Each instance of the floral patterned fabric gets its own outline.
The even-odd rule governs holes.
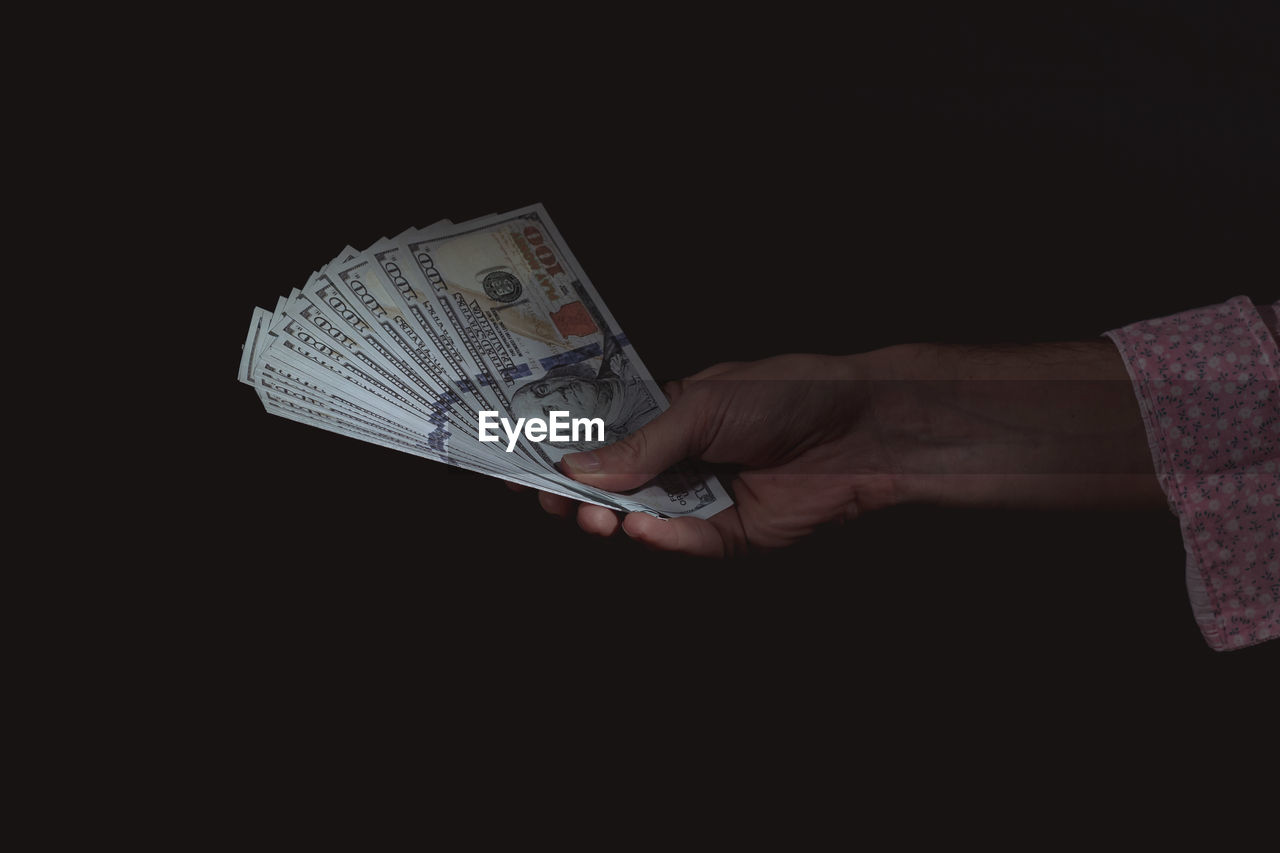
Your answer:
[[[1280,353],[1275,335],[1280,303],[1257,306],[1241,295],[1221,304],[1137,323],[1104,333],[1117,345],[1133,381],[1159,481],[1173,512],[1179,517],[1187,556],[1186,580],[1194,615],[1206,641],[1216,650],[1238,649],[1280,636],[1280,373]]]

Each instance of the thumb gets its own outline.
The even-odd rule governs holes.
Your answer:
[[[691,397],[682,397],[677,403],[635,432],[608,446],[590,451],[567,454],[563,459],[567,473],[577,481],[612,492],[626,491],[643,485],[676,463],[702,452],[706,447],[698,409]]]

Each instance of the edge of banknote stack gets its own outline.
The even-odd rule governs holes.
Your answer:
[[[567,453],[612,443],[656,417],[670,405],[540,203],[524,208],[456,224],[446,220],[383,239],[362,251],[348,247],[269,310],[254,308],[239,367],[239,380],[254,387],[268,413],[371,443],[619,511],[707,518],[734,504],[717,477],[689,463],[678,465],[637,490],[621,495],[589,487],[558,472],[555,464]],[[522,434],[513,445],[478,440],[479,412],[492,410],[509,419],[540,417],[556,410],[604,421],[603,441],[534,441]]]

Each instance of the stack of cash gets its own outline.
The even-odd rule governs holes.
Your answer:
[[[268,413],[397,450],[616,510],[706,518],[733,504],[715,476],[684,463],[625,496],[582,485],[559,472],[556,464],[565,454],[613,443],[659,415],[669,404],[540,204],[459,224],[446,221],[383,239],[363,251],[348,248],[270,310],[254,309],[240,364],[239,379],[255,388]],[[532,427],[536,420],[557,428],[540,432]]]

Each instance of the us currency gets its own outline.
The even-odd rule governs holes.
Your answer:
[[[617,440],[657,416],[668,404],[641,360],[540,204],[455,225],[444,221],[379,240],[363,252],[348,246],[275,305],[275,311],[254,310],[237,377],[254,386],[268,412],[354,438],[607,507],[662,515],[708,517],[733,503],[717,478],[683,465],[630,494],[616,495],[583,485],[560,473],[555,465],[564,454]],[[478,412],[495,409],[513,420],[566,411],[573,417],[599,417],[605,424],[604,442],[532,442],[522,436],[512,451],[477,439]]]
[[[378,290],[376,281],[363,281],[360,268],[366,265],[358,255],[347,255],[343,261],[312,277],[300,291],[291,295],[286,313],[300,321],[312,335],[325,335],[345,349],[347,357],[363,363],[364,368],[377,374],[380,388],[393,386],[397,399],[415,404],[437,425],[448,423],[465,432],[476,420],[477,414],[463,399],[466,384],[465,375],[457,362],[442,363],[441,356],[449,360],[449,343],[434,340],[427,346],[402,322],[397,326],[383,305],[388,300]],[[410,230],[406,235],[438,233],[442,224],[438,223],[424,231]]]
[[[240,368],[240,380],[256,386],[261,400],[268,411],[291,420],[426,458],[460,464],[457,459],[445,459],[427,441],[427,437],[389,419],[344,400],[336,399],[311,378],[296,376],[274,367],[279,360],[269,352],[261,353],[262,331],[270,321],[271,313],[256,308],[243,351]],[[535,488],[545,488],[544,484],[498,466],[463,466],[493,476],[497,476]],[[250,381],[249,368],[257,357],[259,367],[257,382]]]
[[[517,476],[520,471],[536,476],[539,472],[530,461],[504,453],[495,445],[479,443],[475,430],[479,411],[464,398],[467,391],[474,390],[458,362],[447,353],[454,347],[451,342],[433,339],[430,346],[415,339],[415,332],[407,326],[396,326],[389,317],[396,312],[376,271],[359,258],[333,268],[332,275],[319,275],[290,300],[287,310],[340,343],[346,352],[376,370],[385,379],[412,402],[429,407],[429,421],[443,429],[451,428],[450,461],[479,471],[503,470],[523,482],[529,478]],[[607,494],[567,479],[550,469],[561,480],[561,491],[576,499],[604,498]],[[444,450],[434,434],[431,441],[437,451]]]
[[[571,482],[554,487],[535,478],[524,476],[507,465],[485,464],[455,450],[446,457],[444,445],[449,433],[445,433],[445,440],[434,434],[428,439],[428,448],[404,444],[404,436],[384,436],[384,441],[378,443],[459,465],[513,481],[555,492],[577,499],[592,499],[591,495],[583,494],[583,487]],[[347,423],[343,426],[332,409],[322,406],[315,398],[303,399],[281,387],[277,377],[270,377],[264,374],[260,382],[275,392],[263,394],[263,402],[273,413],[286,414],[293,420],[302,420],[336,431],[344,431],[354,437],[370,440],[369,423]],[[277,328],[285,332],[284,345],[318,363],[325,361],[309,349],[297,346],[298,341],[291,339],[289,334],[309,342],[312,347],[319,349],[324,346],[320,341],[302,334],[286,313],[278,311]],[[322,349],[323,354],[335,362],[342,362],[341,350],[336,349]],[[368,381],[373,377],[354,368],[363,380]],[[266,363],[271,363],[268,355]]]
[[[269,353],[264,356],[258,372],[260,383],[275,379],[266,372],[274,363],[303,372],[308,371],[314,385],[373,414],[375,419],[399,425],[403,430],[425,438],[429,451],[440,461],[471,467],[477,462],[476,455],[466,451],[467,428],[459,422],[451,422],[438,411],[423,411],[432,401],[376,360],[359,361],[347,350],[329,338],[321,338],[320,332],[307,328],[286,313],[284,321],[278,326],[278,357]],[[490,473],[500,465],[490,457],[486,472]],[[324,326],[333,328],[323,316],[315,316]],[[327,407],[324,413],[332,418],[338,413]]]
[[[319,341],[312,339],[310,344],[323,352],[299,344],[289,335],[298,331],[279,307],[277,329],[284,329],[283,344],[263,351],[263,331],[272,321],[272,314],[256,308],[242,356],[239,378],[249,382],[249,365],[257,363],[257,386],[264,406],[273,413],[339,433],[435,460],[442,461],[532,487],[552,491],[576,499],[584,499],[577,489],[549,487],[541,480],[492,459],[478,460],[456,451],[448,454],[436,434],[428,434],[410,427],[412,414],[402,409],[399,413],[375,397],[363,397],[344,380],[336,362],[341,359],[340,351],[327,348]],[[338,381],[324,375],[325,370],[339,375]],[[364,406],[350,401],[356,398],[363,398]]]
[[[444,316],[455,326],[457,337],[470,339],[486,368],[485,378],[512,417],[545,416],[552,410],[568,411],[572,417],[600,417],[605,421],[605,444],[635,431],[666,409],[669,403],[540,204],[450,230],[450,234],[405,241],[403,247]],[[718,480],[685,467],[660,477],[653,483],[627,496],[629,502],[667,516],[692,515],[706,518],[732,502]],[[543,441],[530,449],[551,467],[568,452],[589,449],[597,444],[555,444]]]
[[[314,312],[310,315],[310,319],[315,319],[319,318],[323,320],[322,324],[324,328],[332,332],[333,328],[327,318],[320,318],[319,314],[315,312],[315,305],[303,305],[302,307],[304,314],[308,310]],[[581,487],[576,485],[570,487],[573,492],[575,497],[583,497]],[[312,400],[312,408],[304,413],[312,417],[318,416],[315,408],[316,402]],[[295,415],[298,414],[298,405],[296,400],[292,401],[289,401],[290,408],[293,409]],[[280,398],[277,396],[273,396],[269,401],[279,406],[281,403]],[[349,340],[344,340],[345,344],[349,349],[353,349]],[[378,366],[372,363],[369,359],[365,359],[367,365],[370,365],[376,368]],[[377,342],[372,339],[373,338],[366,337],[366,340],[373,342],[376,348]],[[404,396],[398,398],[401,403],[405,402]],[[405,386],[401,383],[400,390],[406,390]],[[358,323],[352,324],[357,328],[361,325]],[[290,327],[286,326],[284,330],[289,331]],[[387,390],[385,385],[381,386],[383,390]],[[417,398],[419,403],[423,402],[421,398]],[[381,353],[385,358],[386,354],[385,351]],[[349,314],[346,319],[351,320]],[[341,336],[331,335],[335,337],[341,338]],[[403,364],[400,364],[399,367],[403,368]],[[363,375],[368,379],[368,374]],[[296,294],[295,297],[295,304],[297,304],[296,299]],[[284,318],[280,321],[284,323]],[[332,351],[329,355],[334,355]],[[285,312],[277,312],[282,314]],[[384,376],[387,375],[384,371]],[[277,390],[280,390],[277,385]],[[429,391],[431,389],[424,389]],[[342,307],[340,304],[338,307]],[[368,318],[366,315],[366,321]]]
[[[492,326],[475,319],[480,316],[464,303],[457,307],[450,298],[440,298],[440,288],[434,289],[429,267],[419,257],[412,260],[408,250],[417,247],[417,241],[402,241],[402,245],[376,244],[367,251],[376,258],[382,277],[375,271],[365,271],[364,276],[368,282],[378,281],[379,293],[390,297],[398,310],[397,320],[412,324],[434,340],[450,338],[457,342],[455,357],[469,366],[472,392],[485,398],[487,409],[511,413],[515,410],[511,397],[495,374],[509,375],[517,369],[514,362],[502,362],[502,355],[491,343]],[[518,441],[519,458],[531,460],[547,474],[561,478],[553,463],[564,453],[548,454],[539,443],[530,442],[522,436]],[[582,500],[619,502],[619,498],[589,488],[563,477],[562,485],[576,492],[575,497]],[[623,502],[623,509],[649,508]]]
[[[300,294],[294,294],[289,301],[289,312],[326,333],[366,364],[381,363],[430,399],[432,418],[446,418],[461,430],[454,439],[455,455],[461,445],[469,458],[500,453],[494,445],[480,444],[473,434],[480,410],[493,407],[492,399],[486,399],[479,385],[468,375],[475,367],[446,331],[406,315],[381,270],[360,256],[332,266],[325,274],[314,276]],[[501,463],[535,473],[526,444],[521,457],[508,457]],[[580,499],[595,491],[566,478],[562,485]],[[330,318],[341,319],[343,335],[337,333]],[[420,405],[423,397],[411,394]],[[399,383],[400,391],[406,391],[406,385]],[[544,472],[550,467],[543,458]]]

